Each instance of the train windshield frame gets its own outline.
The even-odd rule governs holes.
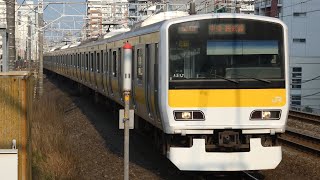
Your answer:
[[[285,70],[285,61],[284,38],[283,28],[281,24],[259,20],[234,18],[208,19],[172,24],[169,28],[169,87],[174,89],[179,88],[275,88],[284,88]]]

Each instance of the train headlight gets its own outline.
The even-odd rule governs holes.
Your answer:
[[[250,120],[279,120],[281,117],[281,110],[255,110],[251,113],[250,117]]]
[[[271,112],[269,111],[263,111],[262,114],[262,119],[270,119],[271,115]]]
[[[191,112],[182,112],[181,116],[183,120],[184,119],[191,119]]]
[[[179,121],[180,119],[180,121],[187,120],[193,120],[198,121],[205,120],[205,117],[203,112],[198,110],[193,110],[195,111],[174,111],[174,116],[175,120]]]

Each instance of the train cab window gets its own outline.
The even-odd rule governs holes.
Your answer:
[[[97,53],[97,55],[96,60],[97,58],[96,65],[96,69],[97,73],[100,73],[100,61],[101,63],[100,58],[100,53]]]
[[[112,63],[113,77],[117,77],[117,72],[118,74],[117,69],[118,71],[117,66],[117,52],[115,51],[113,51],[112,58]]]
[[[143,76],[143,51],[140,49],[138,49],[137,52],[137,78],[138,80],[142,80]]]

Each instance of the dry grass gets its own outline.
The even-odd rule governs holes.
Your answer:
[[[32,167],[33,179],[79,179],[78,174],[79,174],[77,164],[78,159],[73,152],[71,140],[70,136],[68,136],[68,131],[65,125],[64,119],[63,102],[59,101],[61,95],[60,92],[52,92],[46,93],[40,100],[34,103],[32,118]]]

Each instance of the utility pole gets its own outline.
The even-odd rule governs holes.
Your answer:
[[[39,37],[38,50],[39,64],[38,69],[39,67],[38,74],[38,93],[39,97],[41,97],[43,93],[43,29],[43,0],[38,0],[38,39]]]
[[[16,55],[15,40],[15,0],[6,0],[6,15],[7,23],[8,41],[8,67],[9,71],[15,70],[14,69],[14,63],[16,59]]]

